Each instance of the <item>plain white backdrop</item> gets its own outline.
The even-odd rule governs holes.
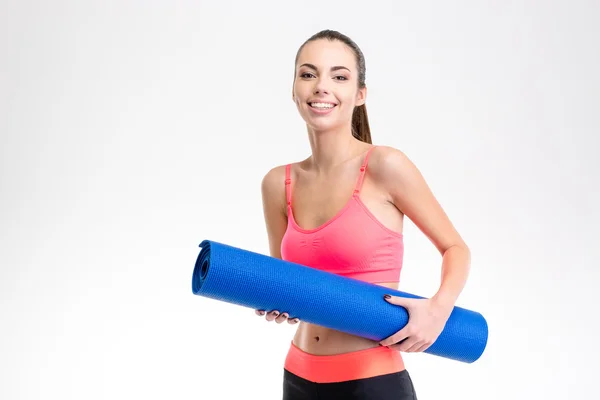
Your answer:
[[[483,313],[490,325],[487,351],[475,364],[464,364],[425,354],[404,355],[420,399],[595,399],[599,361],[597,309],[600,178],[600,76],[600,6],[594,1],[317,2],[79,1],[42,1],[0,2],[0,374],[1,399],[280,399],[284,357],[297,326],[269,324],[252,310],[199,297],[191,294],[191,275],[201,240],[211,239],[268,255],[260,193],[260,180],[271,167],[305,158],[310,152],[306,130],[291,99],[294,56],[302,42],[321,29],[336,29],[356,40],[366,56],[369,113],[374,143],[399,148],[413,160],[472,251],[472,271],[458,304]],[[404,232],[406,251],[400,289],[427,297],[439,286],[440,254],[407,218]]]

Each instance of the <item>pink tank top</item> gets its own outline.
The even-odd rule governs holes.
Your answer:
[[[385,282],[398,282],[403,260],[403,235],[386,227],[374,216],[360,199],[360,193],[366,170],[370,153],[375,145],[367,153],[360,169],[360,173],[352,196],[342,209],[332,218],[315,229],[303,229],[296,223],[292,209],[292,198],[290,164],[286,165],[286,178],[285,182],[288,217],[288,225],[281,244],[282,259],[321,270],[372,283]]]

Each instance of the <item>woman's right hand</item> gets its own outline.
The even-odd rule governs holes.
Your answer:
[[[285,312],[280,314],[278,310],[273,310],[266,313],[266,320],[271,321],[275,320],[276,323],[280,324],[287,320],[289,324],[295,324],[299,322],[298,318],[289,319],[289,315]],[[265,315],[265,311],[256,309],[255,312],[259,317]]]

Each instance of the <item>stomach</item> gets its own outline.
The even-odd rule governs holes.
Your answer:
[[[379,346],[379,342],[321,326],[301,321],[293,339],[293,343],[304,352],[316,355],[333,355],[368,349]],[[398,290],[399,282],[386,282],[375,284],[397,290]]]

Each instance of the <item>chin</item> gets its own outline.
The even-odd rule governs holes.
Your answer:
[[[331,123],[327,123],[329,124],[309,124],[309,125],[313,130],[318,131],[327,131],[337,129],[339,126],[339,124]]]

